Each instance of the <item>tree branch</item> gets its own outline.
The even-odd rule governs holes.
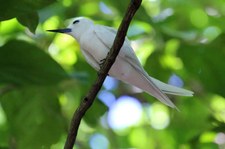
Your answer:
[[[76,138],[79,126],[82,118],[85,114],[87,110],[91,107],[97,94],[101,88],[104,81],[111,67],[115,61],[118,54],[122,46],[130,23],[135,13],[138,9],[141,4],[142,0],[131,0],[125,15],[119,28],[112,47],[108,55],[104,64],[98,73],[99,75],[96,81],[93,85],[86,97],[82,100],[79,106],[75,112],[72,118],[69,132],[67,138],[64,148],[65,149],[72,149],[74,145]]]

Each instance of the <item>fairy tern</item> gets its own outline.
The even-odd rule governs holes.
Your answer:
[[[144,69],[139,61],[132,48],[128,39],[126,38],[117,57],[108,74],[113,77],[117,78],[117,79],[129,84],[137,87],[141,89],[149,94],[153,96],[163,103],[173,108],[177,108],[174,104],[168,97],[166,94],[170,94],[184,96],[193,96],[193,92],[188,90],[173,86],[162,82],[148,75],[148,74]],[[58,29],[48,30],[48,31],[68,34],[75,38],[80,45],[81,50],[86,60],[94,69],[99,70],[103,59],[105,59],[111,47],[118,31],[110,27],[96,24],[91,20],[87,18],[83,17],[79,17],[74,19],[74,21],[66,28],[62,29]]]

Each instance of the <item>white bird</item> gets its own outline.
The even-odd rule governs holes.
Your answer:
[[[149,94],[153,96],[163,103],[173,108],[177,108],[176,107],[166,94],[169,94],[185,96],[193,96],[193,92],[188,90],[187,90],[164,83],[154,78],[149,76],[140,63],[133,50],[128,39],[126,38],[116,59],[108,74],[113,77],[114,77],[122,81],[135,86],[141,89]],[[61,29],[47,30],[53,32],[65,33],[70,35],[76,39],[80,45],[81,50],[86,60],[92,67],[98,71],[102,62],[106,57],[112,45],[116,35],[117,31],[113,28],[106,26],[94,24],[92,20],[82,17],[77,17],[66,29]]]

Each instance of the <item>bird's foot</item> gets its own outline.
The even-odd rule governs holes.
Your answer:
[[[106,58],[105,58],[101,60],[100,61],[99,65],[100,67],[101,68],[102,68],[106,60]]]
[[[100,71],[104,64],[106,60],[106,58],[105,58],[101,60],[100,59],[99,67],[100,65],[100,69],[97,74],[98,74],[98,76],[102,75],[101,71]],[[107,73],[107,75],[108,75],[108,74]]]
[[[105,58],[99,61],[101,62],[99,64],[100,68],[102,68],[105,62],[107,57],[108,57],[109,53],[108,51],[106,58]]]

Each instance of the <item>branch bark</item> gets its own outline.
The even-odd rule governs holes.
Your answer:
[[[99,74],[97,79],[90,90],[86,96],[81,102],[79,106],[75,112],[72,118],[70,128],[64,148],[65,149],[72,149],[76,140],[76,138],[79,126],[82,118],[85,114],[87,110],[91,107],[97,94],[101,88],[104,81],[111,67],[115,61],[118,54],[122,46],[125,39],[126,34],[131,21],[134,15],[140,6],[142,1],[143,0],[131,0],[131,1],[128,7],[125,15],[119,28],[112,47],[108,55],[104,64],[101,68],[98,73]]]

